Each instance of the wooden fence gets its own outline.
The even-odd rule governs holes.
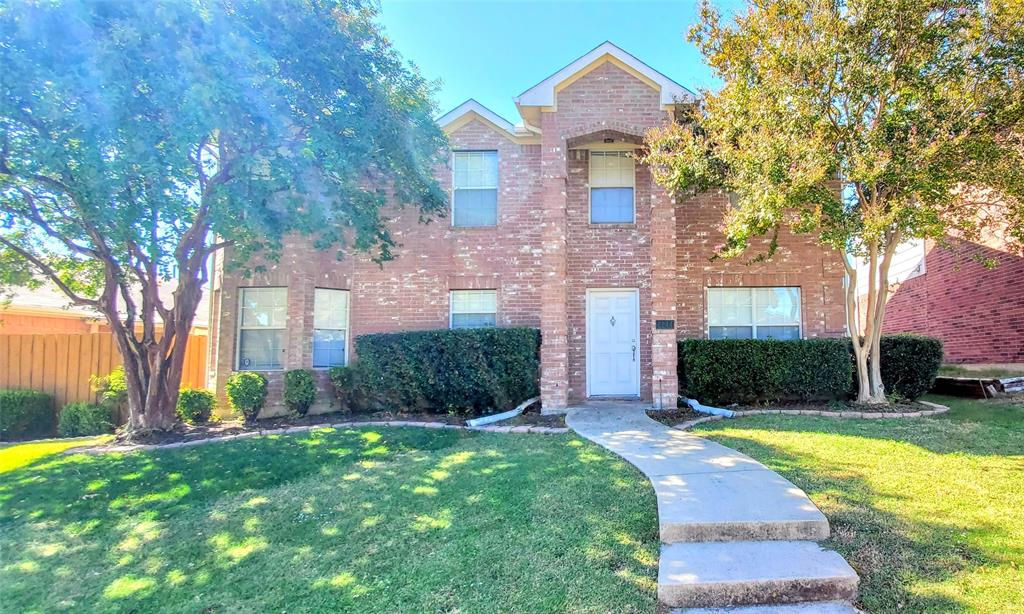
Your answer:
[[[67,403],[77,401],[96,401],[96,396],[90,388],[90,376],[105,375],[121,364],[122,360],[110,332],[78,334],[0,335],[0,389],[35,389],[54,395],[58,409]],[[207,336],[193,335],[189,337],[181,386],[203,388],[205,383]]]

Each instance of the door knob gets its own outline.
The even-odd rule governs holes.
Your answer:
[[[635,363],[636,360],[636,346],[635,341],[634,344],[632,346],[632,358]]]

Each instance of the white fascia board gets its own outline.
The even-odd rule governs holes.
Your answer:
[[[665,106],[682,103],[691,103],[696,101],[697,97],[693,92],[644,63],[637,58],[607,40],[591,51],[524,92],[514,100],[519,107],[529,106],[550,107],[555,104],[555,90],[557,86],[605,55],[611,56],[659,85],[660,89],[660,103]]]
[[[510,122],[501,117],[475,100],[469,99],[436,120],[437,124],[443,128],[455,122],[468,113],[474,113],[513,136],[517,135],[516,127]]]

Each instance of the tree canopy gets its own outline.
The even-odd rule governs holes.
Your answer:
[[[754,237],[770,236],[770,256],[781,228],[816,233],[822,243],[844,253],[848,276],[848,327],[852,335],[862,334],[863,344],[856,344],[863,402],[885,400],[878,369],[877,345],[884,309],[889,262],[897,244],[908,238],[978,237],[992,224],[1003,224],[1017,241],[1024,243],[1024,4],[1017,0],[970,1],[966,0],[770,0],[753,2],[730,23],[706,2],[690,36],[724,84],[720,90],[703,92],[703,101],[674,125],[649,133],[647,158],[659,182],[679,193],[692,189],[722,188],[738,194],[738,207],[723,220],[726,240],[720,254],[731,258],[745,252]],[[850,258],[869,261],[867,320],[859,325],[854,302],[858,273]],[[964,198],[972,190],[989,190],[991,211],[979,212],[976,199]],[[864,370],[871,361],[871,378]]]
[[[181,373],[176,346],[182,350],[207,273],[208,255],[229,245],[237,261],[258,253],[272,260],[289,233],[305,233],[321,249],[355,248],[382,260],[392,258],[395,244],[379,211],[387,203],[415,206],[427,217],[443,211],[447,199],[432,174],[446,139],[433,120],[432,85],[400,57],[376,24],[376,4],[353,0],[272,1],[268,0],[159,0],[144,2],[65,1],[8,3],[0,11],[0,284],[46,279],[60,287],[73,303],[93,307],[107,315],[126,363],[132,412],[140,428],[167,426]],[[176,285],[173,304],[164,304],[155,290],[162,280]]]

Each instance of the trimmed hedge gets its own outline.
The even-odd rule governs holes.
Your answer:
[[[0,390],[0,440],[27,439],[53,436],[55,427],[54,397],[36,390]]]
[[[242,371],[234,373],[228,377],[225,383],[225,394],[232,409],[237,413],[241,413],[246,421],[253,421],[265,405],[267,394],[267,379],[260,374],[252,371]]]
[[[895,394],[907,400],[915,400],[929,391],[934,384],[943,360],[943,345],[941,339],[912,334],[883,335],[880,341],[881,374],[886,393],[891,396]]]
[[[176,413],[183,422],[190,424],[199,424],[208,422],[212,415],[216,402],[216,396],[210,390],[191,388],[180,389],[176,407]]]
[[[475,329],[443,330],[364,335],[356,338],[357,362],[352,366],[332,370],[331,375],[343,405],[354,411],[387,410],[444,412],[461,416],[474,416],[508,409],[538,394],[540,332],[534,328],[487,328]]]
[[[707,403],[754,402],[770,402],[782,400],[823,400],[841,398],[848,394],[853,370],[848,339],[764,340],[724,340],[684,339],[679,342],[679,376],[681,393]]]
[[[85,402],[73,402],[64,406],[60,412],[58,428],[58,434],[63,437],[72,437],[96,435],[114,432],[114,425],[111,419],[111,409],[108,405]]]
[[[316,384],[313,371],[309,369],[296,369],[285,372],[284,376],[283,399],[287,407],[292,411],[304,416],[316,400]]]

